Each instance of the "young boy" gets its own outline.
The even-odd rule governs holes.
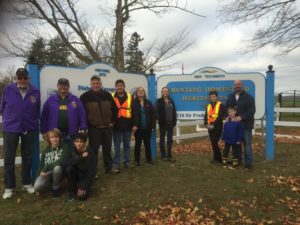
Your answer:
[[[71,200],[75,197],[82,201],[88,199],[89,190],[96,174],[96,157],[93,151],[86,144],[87,140],[87,136],[82,133],[77,133],[74,138],[74,147],[71,151],[69,155],[65,164],[66,168],[65,169],[69,184],[69,199]]]
[[[225,141],[225,146],[222,160],[223,164],[227,164],[227,160],[230,149],[232,146],[233,154],[233,167],[237,167],[239,159],[238,158],[241,153],[241,145],[243,138],[243,131],[242,126],[240,121],[236,121],[235,119],[236,115],[236,109],[232,107],[228,107],[227,111],[228,113],[228,118],[227,122],[225,122],[224,126],[222,139]]]
[[[63,175],[63,163],[66,155],[68,151],[68,146],[62,142],[62,138],[61,133],[58,129],[55,128],[47,132],[47,139],[48,145],[42,154],[41,160],[40,171],[40,175],[36,180],[34,186],[35,190],[39,192],[40,191],[52,183],[52,197],[55,198],[59,196],[60,192],[60,185]]]

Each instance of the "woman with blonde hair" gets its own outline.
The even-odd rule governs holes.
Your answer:
[[[152,130],[154,130],[156,123],[155,112],[152,104],[147,98],[144,87],[138,87],[136,91],[136,96],[132,106],[133,110],[133,120],[134,125],[132,129],[134,133],[135,139],[135,147],[134,154],[135,158],[136,166],[140,166],[140,153],[142,141],[144,142],[145,151],[146,159],[147,163],[154,164],[152,159],[151,152],[151,148],[150,143]]]

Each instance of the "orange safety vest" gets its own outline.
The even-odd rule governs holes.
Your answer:
[[[220,101],[217,101],[214,108],[213,109],[212,104],[208,104],[207,107],[207,121],[209,125],[215,121],[219,114],[220,107],[221,103]]]
[[[121,105],[119,100],[116,96],[115,98],[115,93],[112,93],[112,95],[116,104],[116,105],[118,109],[118,118],[122,117],[125,118],[131,118],[131,103],[132,101],[131,94],[126,92],[127,96],[127,98],[125,102]]]

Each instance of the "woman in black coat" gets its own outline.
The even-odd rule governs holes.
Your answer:
[[[136,165],[140,167],[140,153],[142,141],[144,142],[145,151],[146,157],[146,161],[151,164],[153,164],[151,153],[151,148],[150,143],[152,130],[154,130],[156,123],[155,112],[152,103],[148,100],[146,96],[145,89],[139,86],[136,91],[136,96],[132,106],[133,110],[133,119],[134,123],[133,130],[135,138],[135,148],[134,153]]]

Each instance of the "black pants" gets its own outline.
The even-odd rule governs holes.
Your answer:
[[[88,130],[89,142],[89,146],[93,149],[96,156],[96,163],[98,166],[98,152],[101,145],[102,145],[102,151],[104,166],[106,172],[110,171],[112,168],[112,158],[111,154],[112,140],[112,128],[101,128],[89,127]]]
[[[147,162],[151,162],[152,161],[151,150],[150,144],[151,136],[152,131],[147,129],[148,130],[139,129],[134,133],[135,139],[135,147],[134,152],[135,160],[136,162],[140,162],[140,154],[142,141],[144,142],[145,152]]]
[[[239,158],[241,154],[241,144],[233,144],[225,143],[225,149],[224,147],[223,157],[226,158],[228,157],[230,150],[231,146],[232,147],[233,153],[233,159],[239,159]]]
[[[171,125],[167,125],[165,126],[161,126],[159,127],[160,133],[160,140],[159,142],[160,146],[160,150],[162,159],[166,158],[171,159],[172,157],[172,153],[173,135],[173,128],[175,128]],[[167,134],[167,151],[166,153],[165,142],[165,137]]]
[[[67,177],[68,181],[68,185],[69,195],[70,198],[76,195],[78,189],[79,177],[79,172],[77,167],[75,166],[70,165],[65,167],[65,173]],[[90,187],[84,187],[86,188],[81,187],[81,189],[85,190],[85,194],[80,197],[77,196],[79,200],[86,200],[88,197]]]
[[[21,176],[23,185],[27,185],[32,184],[32,179],[31,175],[32,163],[33,152],[35,140],[38,136],[38,131],[30,131],[25,134],[23,133],[3,132],[3,147],[4,157],[3,155],[4,161],[4,176],[5,188],[11,189],[16,187],[15,166],[15,161],[17,148],[19,143],[19,139],[21,139],[21,147],[22,169]]]
[[[217,127],[212,130],[209,131],[209,135],[212,147],[213,153],[213,160],[221,162],[222,161],[221,157],[221,153],[220,148],[218,143],[222,134],[222,127],[220,128]]]

